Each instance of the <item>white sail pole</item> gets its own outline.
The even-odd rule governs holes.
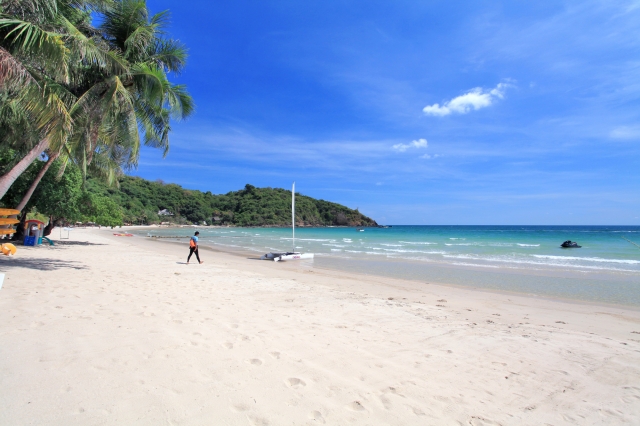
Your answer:
[[[295,252],[295,182],[293,182],[292,189],[292,245],[292,252]]]

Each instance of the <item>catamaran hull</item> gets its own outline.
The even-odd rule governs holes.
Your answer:
[[[286,252],[284,253],[269,253],[262,256],[261,257],[262,260],[272,260],[276,262],[281,261],[293,260],[312,259],[315,257],[312,253]],[[295,250],[295,185],[295,181],[292,186],[292,249]]]
[[[293,260],[314,259],[314,253],[269,253],[261,256],[261,260],[272,260],[276,262],[281,261]]]

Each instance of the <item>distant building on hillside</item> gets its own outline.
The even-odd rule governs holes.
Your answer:
[[[213,219],[213,221],[217,222],[221,221],[221,218],[217,216],[214,216]]]
[[[166,209],[165,209],[158,211],[157,215],[158,214],[160,216],[173,216],[173,213],[172,213]]]

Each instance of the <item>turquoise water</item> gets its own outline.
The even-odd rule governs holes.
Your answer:
[[[354,228],[296,228],[295,250],[313,253],[317,256],[311,263],[315,266],[394,277],[509,291],[600,302],[640,305],[640,248],[623,239],[622,236],[640,245],[640,227],[636,226],[394,226],[390,228],[365,228],[361,233]],[[284,228],[215,228],[199,227],[202,243],[224,249],[259,253],[292,250],[291,230]],[[192,228],[153,230],[154,235],[190,235]],[[560,244],[566,240],[576,241],[583,247],[578,249],[561,249]]]

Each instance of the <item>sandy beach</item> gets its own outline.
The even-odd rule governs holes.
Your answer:
[[[306,263],[277,264],[201,249],[204,264],[184,265],[189,246],[158,242],[139,237],[114,237],[111,230],[76,230],[69,240],[56,240],[56,246],[21,247],[14,258],[0,257],[0,269],[6,276],[0,294],[0,425],[279,425],[346,424],[369,425],[491,425],[640,424],[640,311],[633,308],[592,305],[321,270]]]

